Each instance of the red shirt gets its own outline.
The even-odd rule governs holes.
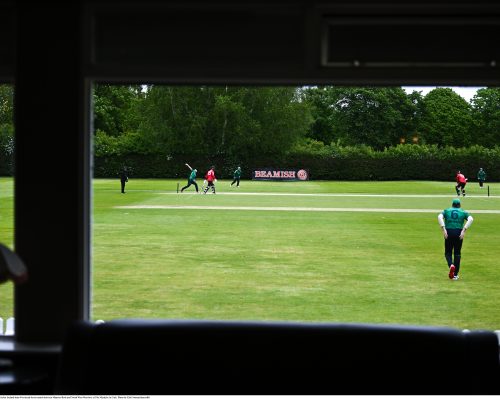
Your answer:
[[[465,183],[467,180],[463,174],[457,174],[456,179],[457,183]]]
[[[209,182],[213,182],[216,178],[215,179],[215,174],[213,169],[210,169],[205,176],[205,179]]]

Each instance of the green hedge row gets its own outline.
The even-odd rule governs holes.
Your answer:
[[[332,146],[314,147],[314,143],[310,143],[297,149],[294,158],[303,162],[310,171],[311,179],[352,180],[448,180],[453,179],[457,170],[461,170],[471,181],[476,179],[477,172],[481,166],[487,173],[488,181],[500,181],[500,146],[490,149],[479,146],[474,146],[467,148],[440,147],[433,145],[400,145],[388,148],[383,151],[375,151],[366,146],[348,147]]]
[[[223,157],[208,159],[204,159],[198,158],[194,160],[188,157],[164,155],[160,154],[122,154],[124,155],[97,157],[94,158],[94,177],[99,178],[118,178],[122,167],[126,166],[129,172],[129,177],[134,178],[158,178],[162,179],[171,178],[185,179],[189,176],[190,170],[183,164],[188,163],[193,168],[198,170],[198,177],[201,177],[212,165],[216,166],[216,176],[222,179],[231,176],[236,166],[232,163]]]
[[[323,180],[453,180],[457,170],[461,170],[470,181],[475,181],[478,169],[482,167],[487,173],[487,181],[500,181],[500,146],[490,149],[477,146],[466,148],[458,148],[421,145],[400,145],[388,148],[383,151],[376,151],[366,146],[345,147],[337,146],[325,146],[320,143],[308,142],[297,147],[290,153],[279,158],[261,156],[241,163],[243,179],[250,179],[253,170],[266,167],[283,168],[303,168],[309,171],[310,179]],[[123,164],[129,168],[131,178],[171,178],[186,179],[189,173],[184,164],[186,162],[200,171],[198,176],[202,176],[211,165],[216,165],[216,175],[222,179],[230,179],[234,170],[239,164],[238,160],[222,156],[211,158],[198,158],[194,160],[184,156],[170,156],[158,154],[129,154],[95,156],[94,177],[117,178]]]

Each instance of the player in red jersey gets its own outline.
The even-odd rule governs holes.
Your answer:
[[[211,186],[213,194],[216,194],[215,189],[215,184],[217,181],[216,177],[215,176],[214,166],[211,166],[210,170],[206,173],[205,178],[205,179],[207,182],[207,184],[203,192],[205,195]]]
[[[456,179],[457,184],[456,187],[455,187],[457,195],[459,196],[461,192],[464,197],[466,195],[465,191],[465,187],[468,179],[462,174],[460,170],[457,172]]]

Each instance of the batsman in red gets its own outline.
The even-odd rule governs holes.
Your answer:
[[[215,184],[217,181],[216,177],[215,176],[214,166],[211,166],[210,170],[206,173],[205,178],[205,179],[207,182],[207,184],[204,190],[203,194],[206,194],[209,188],[211,187],[212,189],[213,194],[216,194],[215,189]]]
[[[465,191],[465,187],[467,182],[467,178],[462,174],[460,170],[457,173],[456,178],[456,182],[457,184],[455,188],[456,190],[457,196],[460,196],[460,191],[464,197],[466,195]]]

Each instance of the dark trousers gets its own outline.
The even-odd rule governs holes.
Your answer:
[[[197,181],[188,180],[188,184],[181,189],[181,192],[183,192],[183,190],[187,189],[192,183],[195,187],[197,193],[198,191],[198,186],[196,182]]]
[[[215,186],[213,182],[214,181],[208,181],[207,185],[204,190],[204,194],[206,194],[210,187],[212,190],[213,194],[215,194]]]
[[[121,193],[125,193],[125,186],[126,182],[125,180],[121,180]]]
[[[237,186],[239,186],[240,180],[240,178],[234,178],[233,183],[232,181],[231,186],[235,183],[237,183]]]
[[[483,182],[483,180],[479,180],[479,186],[482,187],[483,187],[484,180]]]
[[[462,182],[463,183],[459,183],[456,185],[456,189],[457,195],[460,195],[460,190],[464,196],[465,194],[465,187],[466,183]]]
[[[461,233],[461,229],[447,229],[448,237],[445,241],[445,256],[448,266],[455,265],[455,277],[458,273],[460,268],[461,255],[461,251],[463,240],[459,237]],[[451,257],[453,253],[453,258]]]

